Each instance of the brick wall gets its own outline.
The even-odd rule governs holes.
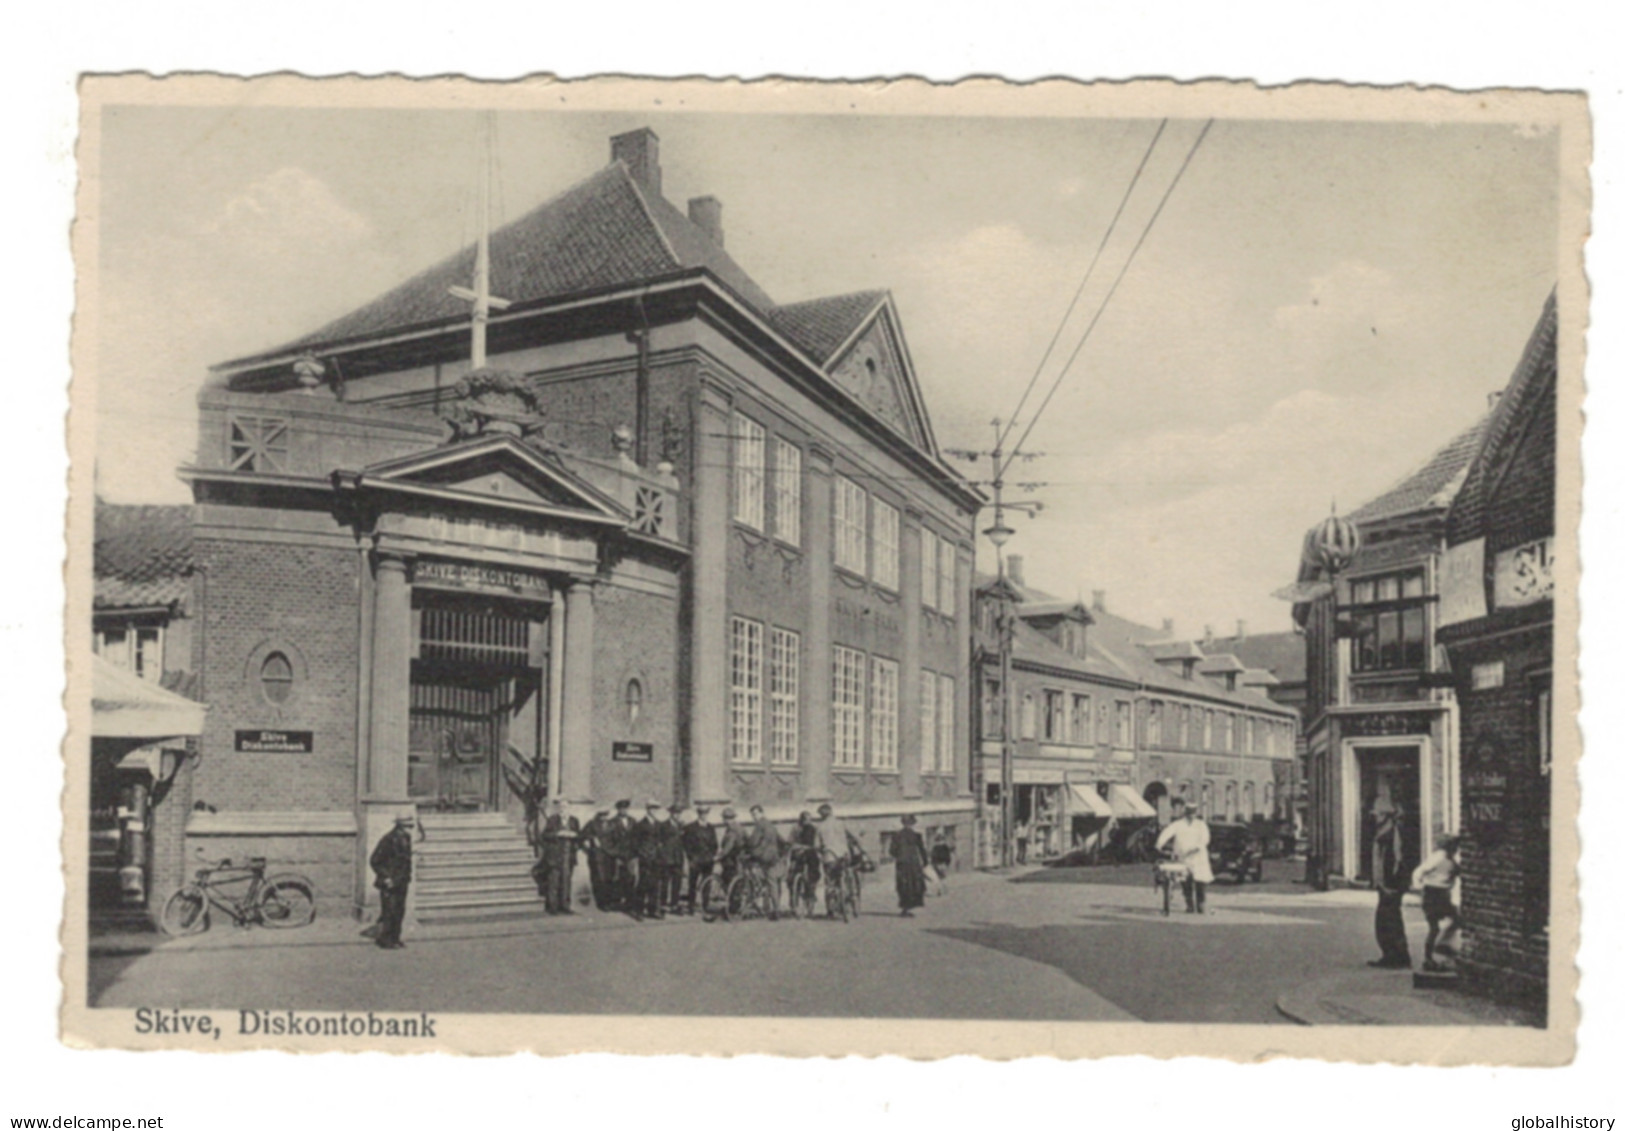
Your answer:
[[[594,692],[597,708],[594,713],[593,797],[601,808],[621,798],[632,799],[638,812],[650,797],[665,803],[676,797],[682,753],[678,747],[677,599],[606,585],[597,588],[594,603]],[[652,743],[652,762],[612,761],[612,744],[617,741]],[[637,678],[644,694],[636,721],[631,720],[626,699],[627,683]]]
[[[349,810],[355,801],[355,740],[358,631],[358,562],[356,553],[319,547],[199,539],[196,549],[199,566],[205,571],[206,603],[196,666],[205,681],[199,697],[210,705],[194,785],[196,798],[220,810]],[[311,754],[237,753],[233,733],[239,729],[313,730],[314,748]],[[259,677],[264,658],[275,650],[289,656],[295,677],[285,704],[268,699]]]

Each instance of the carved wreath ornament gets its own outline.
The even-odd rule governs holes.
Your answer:
[[[488,368],[471,371],[452,387],[456,399],[442,411],[442,416],[452,427],[455,439],[463,439],[489,433],[502,433],[521,436],[540,428],[543,422],[542,402],[522,377],[512,373]]]

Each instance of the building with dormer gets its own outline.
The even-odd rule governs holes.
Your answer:
[[[197,463],[180,471],[194,493],[190,552],[199,605],[186,660],[210,709],[187,780],[186,853],[262,854],[312,875],[328,908],[361,909],[372,899],[367,852],[399,814],[416,813],[429,833],[414,901],[419,917],[482,914],[535,903],[519,829],[542,797],[564,798],[584,817],[621,799],[764,805],[778,819],[829,799],[876,851],[881,828],[906,813],[967,840],[974,803],[961,742],[967,732],[972,518],[981,500],[940,457],[894,301],[882,290],[777,305],[725,251],[720,203],[702,196],[681,211],[662,196],[658,138],[646,128],[612,138],[610,164],[520,218],[340,319],[282,347],[215,366],[201,395]],[[473,364],[469,280],[484,270],[490,289],[474,297],[486,364]]]

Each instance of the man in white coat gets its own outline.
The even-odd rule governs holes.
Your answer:
[[[1210,829],[1195,808],[1180,797],[1172,801],[1172,821],[1160,833],[1157,840],[1157,849],[1171,848],[1172,858],[1188,867],[1188,874],[1182,885],[1188,913],[1205,914],[1205,889],[1214,879],[1209,858]]]

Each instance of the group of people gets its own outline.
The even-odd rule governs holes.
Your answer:
[[[1382,969],[1411,969],[1412,961],[1403,916],[1403,900],[1409,890],[1421,889],[1423,913],[1429,927],[1425,943],[1423,970],[1430,973],[1445,973],[1449,967],[1438,958],[1455,959],[1454,943],[1460,924],[1460,912],[1452,894],[1460,872],[1459,857],[1460,836],[1451,835],[1441,838],[1433,852],[1413,869],[1407,866],[1409,858],[1401,829],[1401,808],[1387,798],[1377,798],[1371,810],[1374,828],[1371,846],[1370,874],[1378,897],[1374,931],[1381,956],[1367,964]]]

